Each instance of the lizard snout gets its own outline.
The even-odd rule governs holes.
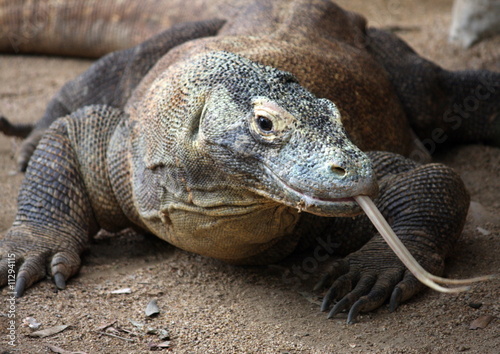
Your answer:
[[[372,169],[370,164],[366,162],[362,164],[358,165],[343,164],[338,162],[328,162],[325,169],[328,176],[326,179],[331,184],[329,189],[325,184],[323,188],[325,192],[332,193],[332,189],[336,190],[334,193],[344,194],[347,196],[353,197],[359,195],[366,195],[374,198],[378,193],[378,184],[373,170]]]

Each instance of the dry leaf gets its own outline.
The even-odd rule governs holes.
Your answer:
[[[82,352],[78,351],[79,352],[74,352],[68,351],[56,346],[51,345],[47,345],[47,346],[52,352],[60,354],[87,354],[86,352]]]
[[[165,342],[157,343],[149,343],[149,348],[152,349],[159,349],[170,348],[170,345],[171,341],[163,341]]]
[[[70,352],[59,347],[54,346],[50,345],[47,345],[47,346],[52,352],[60,354],[70,354]]]
[[[113,325],[118,321],[116,319],[112,321],[104,324],[98,327],[97,330],[102,331]]]
[[[134,326],[139,329],[143,329],[144,328],[144,324],[138,321],[137,321],[130,319],[129,318],[129,322]]]
[[[490,315],[482,315],[473,321],[470,325],[469,329],[470,329],[474,330],[479,328],[482,329],[486,328],[490,322],[494,319],[494,316]]]
[[[30,337],[44,338],[61,332],[65,330],[65,329],[69,327],[69,325],[59,325],[42,330],[34,332],[29,334]]]

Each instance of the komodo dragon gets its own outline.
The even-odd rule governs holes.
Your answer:
[[[88,71],[64,86],[49,104],[46,113],[27,141],[38,146],[33,154],[25,145],[21,168],[29,161],[19,196],[18,216],[1,242],[1,285],[7,284],[8,255],[14,253],[19,265],[16,287],[18,297],[35,282],[50,274],[60,290],[80,266],[80,254],[100,228],[114,232],[128,227],[151,233],[181,248],[236,264],[264,264],[276,262],[295,251],[325,245],[321,255],[345,255],[342,260],[335,262],[323,282],[328,289],[321,310],[331,309],[328,317],[349,309],[348,322],[353,322],[360,311],[371,311],[390,299],[391,311],[423,287],[392,253],[352,197],[370,195],[405,245],[425,268],[435,274],[443,273],[444,260],[462,231],[470,197],[457,174],[443,164],[421,164],[403,156],[419,159],[424,153],[413,134],[423,139],[439,136],[450,142],[484,141],[499,144],[500,74],[486,71],[448,72],[423,59],[393,34],[366,27],[363,17],[343,10],[330,1],[300,0],[294,1],[255,1],[246,7],[237,1],[221,1],[211,5],[219,19],[177,24],[133,48],[115,52],[97,61]],[[455,113],[472,91],[482,98],[474,110],[467,111],[467,120]],[[190,10],[191,20],[210,13],[209,6],[197,1]],[[3,131],[21,135],[27,132],[3,119]]]

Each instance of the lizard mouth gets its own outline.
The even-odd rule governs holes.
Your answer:
[[[362,210],[354,198],[356,196],[351,196],[336,198],[324,198],[310,195],[298,188],[290,185],[265,166],[267,171],[279,185],[285,193],[285,197],[276,200],[281,203],[297,209],[300,212],[304,211],[310,213],[320,216],[335,217],[354,216],[360,214]]]

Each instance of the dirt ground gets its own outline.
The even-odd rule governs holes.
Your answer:
[[[205,353],[209,352],[294,353],[500,353],[500,281],[496,280],[475,285],[470,292],[453,295],[441,294],[429,290],[404,304],[394,313],[389,313],[386,307],[360,317],[358,323],[347,326],[345,314],[329,321],[319,310],[319,296],[311,293],[310,281],[299,288],[292,288],[283,281],[291,262],[269,267],[235,267],[181,251],[151,238],[132,234],[123,234],[114,237],[104,236],[94,242],[79,275],[70,281],[65,291],[55,292],[51,282],[44,281],[33,287],[16,305],[16,347],[8,346],[7,332],[9,303],[7,291],[3,290],[0,305],[0,352],[25,353],[50,352],[50,344],[72,352],[102,353],[147,352],[149,343],[165,342],[167,335],[160,330],[167,330],[171,351],[176,352]],[[500,272],[500,149],[478,145],[457,147],[438,155],[436,159],[452,166],[462,175],[474,202],[463,236],[449,260],[445,275],[454,279]],[[399,27],[400,33],[418,52],[449,69],[482,68],[500,71],[500,37],[492,38],[466,51],[447,43],[447,31],[450,21],[451,0],[425,1],[379,1],[344,0],[339,2],[343,7],[363,13],[374,26]],[[87,68],[91,62],[84,60],[41,57],[0,56],[0,113],[17,121],[31,122],[39,117],[50,97],[62,84]],[[4,234],[14,219],[17,193],[23,176],[9,173],[15,169],[14,153],[19,142],[0,136],[0,234]],[[42,324],[42,329],[58,325],[70,325],[64,332],[45,338],[27,337],[33,330],[20,324],[28,315]],[[485,329],[469,330],[470,323],[484,315],[496,317]],[[144,311],[150,299],[156,299],[161,312],[156,317],[146,318]],[[130,287],[131,294],[113,294],[109,292]],[[109,329],[100,327],[112,323]]]

